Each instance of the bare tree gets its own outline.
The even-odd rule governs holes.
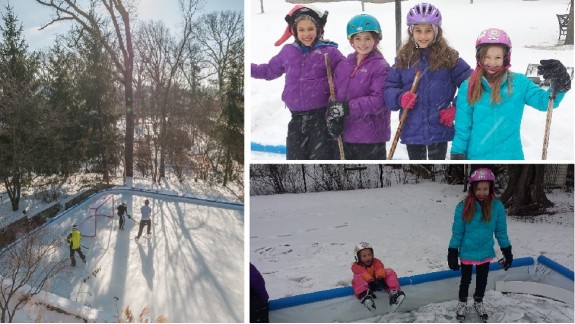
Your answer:
[[[236,47],[236,43],[243,41],[244,34],[243,31],[243,16],[241,12],[237,11],[220,11],[201,16],[196,22],[193,29],[194,36],[200,44],[202,49],[209,60],[209,65],[213,68],[213,72],[217,77],[217,81],[218,89],[222,89],[224,84],[225,70],[227,66],[234,58],[234,53],[233,49]]]
[[[63,270],[67,268],[68,259],[54,259],[54,255],[59,255],[55,252],[62,247],[63,243],[60,239],[56,238],[52,240],[44,239],[50,235],[41,230],[24,235],[21,241],[8,246],[0,252],[0,261],[2,265],[0,269],[0,300],[1,322],[12,322],[17,311],[26,305],[27,302],[34,296],[40,294],[45,287],[49,284],[50,280],[60,274]]]
[[[40,4],[55,9],[55,14],[50,22],[41,27],[42,30],[55,22],[71,20],[79,24],[84,32],[88,33],[101,42],[106,51],[109,55],[121,76],[120,80],[124,86],[124,98],[126,123],[125,146],[125,168],[126,184],[131,185],[133,174],[134,115],[133,108],[133,74],[134,54],[132,42],[132,34],[130,18],[133,7],[124,5],[124,0],[90,0],[89,8],[80,8],[76,0],[35,0]],[[98,16],[95,9],[99,4],[103,5],[110,19],[115,37],[107,38],[106,26]]]

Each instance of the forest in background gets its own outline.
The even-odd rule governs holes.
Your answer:
[[[111,177],[145,177],[157,182],[167,174],[174,174],[181,182],[185,179],[209,181],[223,185],[243,183],[243,157],[244,119],[243,86],[244,72],[243,11],[221,11],[201,13],[202,0],[179,1],[181,30],[171,31],[161,21],[137,21],[133,19],[134,0],[86,1],[84,9],[70,0],[59,2],[36,0],[37,4],[52,8],[55,14],[45,26],[65,20],[75,21],[67,34],[60,35],[48,50],[29,52],[22,26],[9,4],[5,5],[0,28],[0,177],[10,199],[14,211],[18,210],[21,191],[35,183],[42,185],[63,181],[78,173],[95,173],[101,175],[100,182],[109,183]]]

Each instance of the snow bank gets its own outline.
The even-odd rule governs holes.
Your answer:
[[[113,315],[104,311],[85,306],[69,299],[64,298],[43,290],[39,293],[31,297],[28,303],[44,306],[46,308],[63,314],[77,317],[85,322],[94,323],[112,323],[116,322],[116,317]],[[27,293],[25,293],[34,289],[28,285],[23,285],[23,287],[16,292],[13,298],[17,300],[24,297]],[[12,286],[12,280],[0,276],[0,282],[2,282],[2,286]]]
[[[354,298],[352,287],[343,287],[323,291],[282,298],[270,301],[270,321],[275,322],[349,322],[364,319],[371,314]],[[559,264],[541,255],[536,261],[530,257],[515,259],[512,267],[507,271],[503,271],[496,262],[491,264],[487,287],[487,290],[495,290],[496,281],[510,281],[533,282],[568,290],[573,296],[573,272]],[[457,293],[460,277],[460,271],[445,270],[441,271],[400,278],[400,284],[407,297],[398,312],[405,312],[418,309],[430,304],[451,301]],[[387,314],[389,310],[386,295],[379,295],[383,297],[377,298],[377,309],[371,316]],[[473,279],[470,290],[474,289],[475,279]],[[532,295],[539,295],[539,291],[531,291]]]

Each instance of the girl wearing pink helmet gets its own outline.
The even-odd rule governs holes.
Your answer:
[[[376,297],[373,291],[384,291],[389,294],[389,303],[394,311],[399,306],[405,297],[405,294],[401,291],[397,276],[393,269],[384,267],[382,261],[374,257],[373,248],[368,242],[361,242],[354,247],[354,252],[356,260],[352,265],[351,269],[353,273],[352,286],[354,290],[354,294],[361,303],[370,310],[375,310],[375,305],[374,300]]]
[[[473,265],[476,267],[476,286],[474,294],[474,307],[478,315],[486,322],[488,316],[483,303],[483,299],[487,282],[490,261],[495,257],[494,244],[494,235],[497,240],[505,259],[503,265],[506,272],[511,265],[513,260],[511,244],[507,234],[505,207],[501,201],[495,198],[495,177],[492,171],[486,168],[479,168],[473,171],[469,179],[471,188],[467,197],[456,206],[452,228],[452,234],[448,250],[448,262],[449,268],[455,271],[461,269],[461,278],[459,290],[459,301],[456,311],[457,318],[461,321],[465,318],[469,286],[471,282]]]
[[[394,64],[391,68],[384,89],[385,106],[391,110],[400,111],[400,116],[410,110],[401,133],[401,143],[406,144],[409,160],[442,160],[446,158],[448,142],[452,140],[454,135],[453,121],[455,114],[455,109],[452,105],[456,91],[460,84],[471,75],[472,71],[470,67],[464,60],[460,58],[458,52],[449,46],[443,35],[441,24],[442,18],[440,11],[432,4],[423,2],[415,6],[408,11],[407,17],[408,33],[409,37],[399,50]],[[410,89],[412,85],[417,71],[421,72],[422,76],[415,94],[411,93]]]
[[[562,63],[557,60],[542,60],[537,72],[547,79],[551,80],[552,87],[547,91],[540,88],[524,74],[510,72],[512,43],[508,35],[502,30],[493,28],[482,31],[475,43],[477,66],[472,76],[462,84],[460,90],[462,95],[458,96],[457,103],[457,113],[455,119],[455,136],[453,140],[450,159],[508,160],[525,159],[520,136],[520,127],[524,108],[526,104],[540,111],[546,111],[549,99],[552,95],[551,88],[555,90],[554,108],[558,107],[564,96],[571,86],[571,79]]]

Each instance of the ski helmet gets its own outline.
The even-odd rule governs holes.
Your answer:
[[[486,168],[479,168],[475,170],[474,170],[470,176],[469,181],[471,183],[477,182],[480,181],[490,181],[494,182],[495,181],[495,177],[493,173],[490,169]]]
[[[72,229],[77,229],[78,227],[78,225],[77,224],[73,224],[72,227]]]
[[[274,43],[275,46],[278,46],[282,44],[293,35],[296,36],[295,27],[297,22],[304,16],[306,16],[312,19],[317,27],[317,35],[320,39],[323,35],[323,30],[325,25],[327,21],[328,11],[323,11],[312,5],[308,4],[306,5],[297,5],[292,8],[285,17],[285,20],[288,24],[283,34],[279,40]]]
[[[369,243],[365,242],[360,242],[354,247],[354,251],[356,259],[356,260],[360,261],[359,252],[365,249],[370,249],[373,255],[373,249],[371,245]]]
[[[382,34],[381,28],[379,23],[376,18],[370,15],[366,14],[360,14],[351,18],[347,25],[347,35],[348,41],[354,35],[361,32],[366,32],[371,31],[377,33],[379,37],[378,40],[381,40]]]
[[[506,50],[504,61],[504,66],[510,66],[510,57],[512,48],[512,44],[510,39],[508,35],[502,30],[495,28],[490,28],[481,32],[478,37],[475,44],[476,50],[476,58],[479,63],[479,52],[480,48],[487,44],[495,44],[502,45]]]
[[[432,4],[423,2],[423,3],[418,4],[409,10],[408,12],[406,21],[408,26],[411,26],[415,24],[429,24],[439,26],[441,26],[442,18],[440,11]]]

